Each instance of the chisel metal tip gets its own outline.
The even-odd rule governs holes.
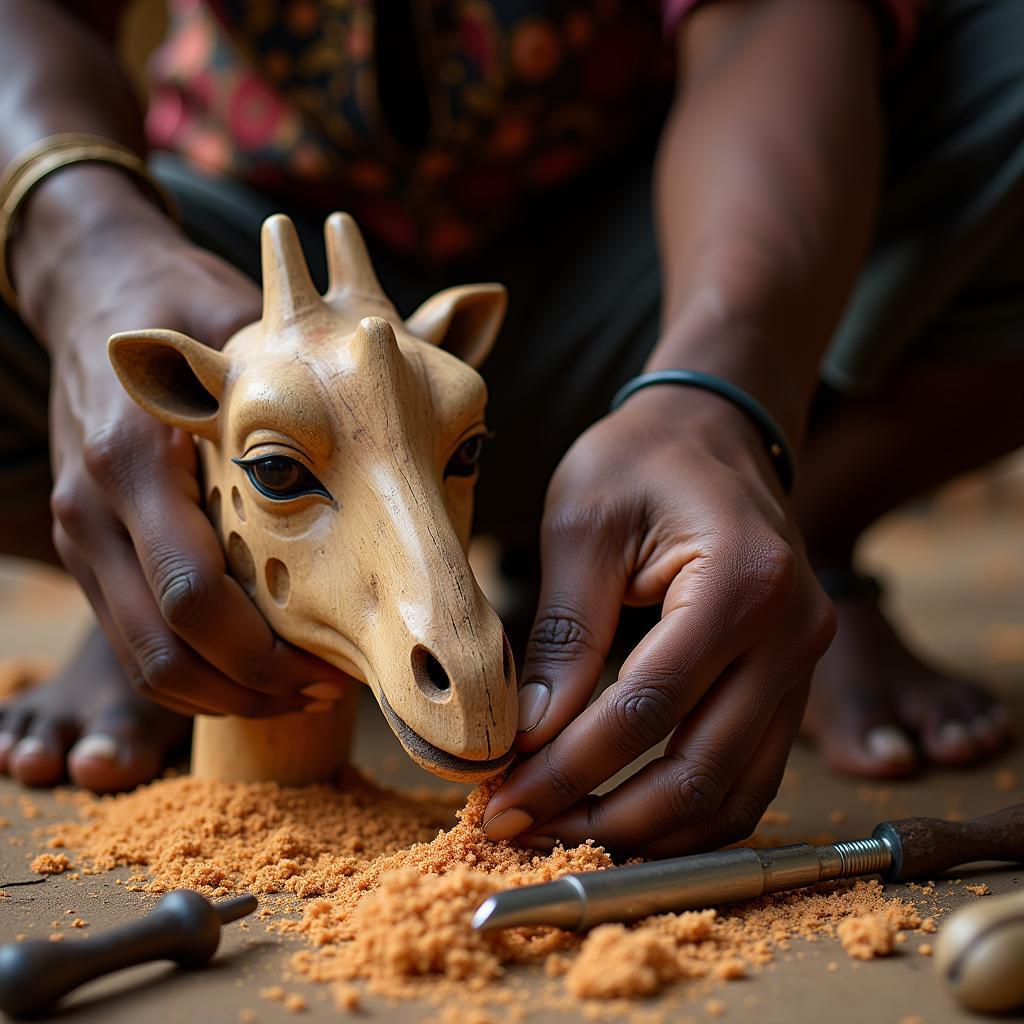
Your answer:
[[[572,930],[580,926],[583,915],[584,895],[574,877],[570,875],[551,883],[515,888],[494,894],[482,903],[472,918],[472,927],[479,931],[522,926],[549,926]]]
[[[499,911],[499,902],[497,898],[493,896],[485,900],[478,908],[473,916],[471,924],[473,929],[479,931],[485,931],[499,926],[490,923],[492,918]]]

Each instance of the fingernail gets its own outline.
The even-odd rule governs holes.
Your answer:
[[[523,810],[516,808],[511,808],[498,813],[483,823],[483,829],[488,838],[494,841],[509,839],[526,831],[533,823],[534,819]]]
[[[965,726],[957,721],[948,721],[940,728],[938,737],[940,745],[945,748],[963,747],[971,742],[970,734]]]
[[[43,741],[37,737],[33,736],[22,738],[16,745],[12,753],[15,757],[20,758],[26,756],[33,756],[45,753],[47,748]]]
[[[518,697],[519,705],[519,732],[529,732],[539,724],[547,709],[551,699],[551,689],[545,684],[538,681],[532,681],[525,684],[519,691]]]
[[[114,763],[118,760],[120,752],[120,745],[115,738],[104,734],[95,733],[84,736],[73,747],[70,754],[76,758],[106,760]]]
[[[908,762],[914,759],[914,750],[910,741],[904,732],[892,726],[878,726],[868,731],[864,739],[865,748],[874,760],[884,762]]]
[[[329,682],[319,682],[306,687],[301,691],[303,695],[318,700],[339,700],[345,693],[345,688],[341,685]]]
[[[329,700],[315,700],[301,708],[303,712],[309,714],[320,714],[328,712],[332,710],[336,707],[336,702]]]

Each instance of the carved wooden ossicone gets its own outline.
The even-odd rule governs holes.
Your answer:
[[[517,708],[513,660],[500,622],[475,581],[466,557],[487,390],[476,370],[493,343],[506,308],[506,290],[497,284],[462,286],[439,292],[404,322],[382,291],[353,218],[335,212],[325,225],[331,284],[323,297],[313,287],[293,223],[280,214],[262,225],[264,300],[262,319],[238,331],[219,352],[173,330],[141,330],[113,336],[109,355],[125,389],[150,415],[195,435],[202,463],[206,508],[223,544],[231,572],[279,635],[370,686],[390,726],[414,760],[437,775],[466,782],[490,777],[510,762]],[[351,698],[322,714],[298,713],[260,721],[207,717],[197,719],[192,770],[207,776],[298,784],[334,777],[348,756],[353,713]]]

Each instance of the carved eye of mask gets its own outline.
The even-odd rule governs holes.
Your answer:
[[[282,455],[270,455],[247,459],[231,459],[234,463],[243,469],[253,487],[260,493],[271,500],[284,501],[307,495],[319,495],[331,501],[331,496],[321,482],[303,465],[293,458]]]
[[[444,471],[444,478],[451,476],[464,477],[472,476],[477,470],[482,452],[485,435],[481,433],[472,436],[460,444],[450,459]]]

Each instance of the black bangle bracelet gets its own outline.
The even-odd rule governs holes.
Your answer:
[[[795,462],[793,450],[780,426],[761,404],[749,394],[727,380],[698,371],[684,370],[663,370],[640,375],[627,382],[613,397],[610,408],[614,411],[639,390],[655,385],[668,384],[697,388],[712,392],[731,402],[749,417],[766,443],[770,457],[785,492],[790,493],[793,486],[795,471]]]

